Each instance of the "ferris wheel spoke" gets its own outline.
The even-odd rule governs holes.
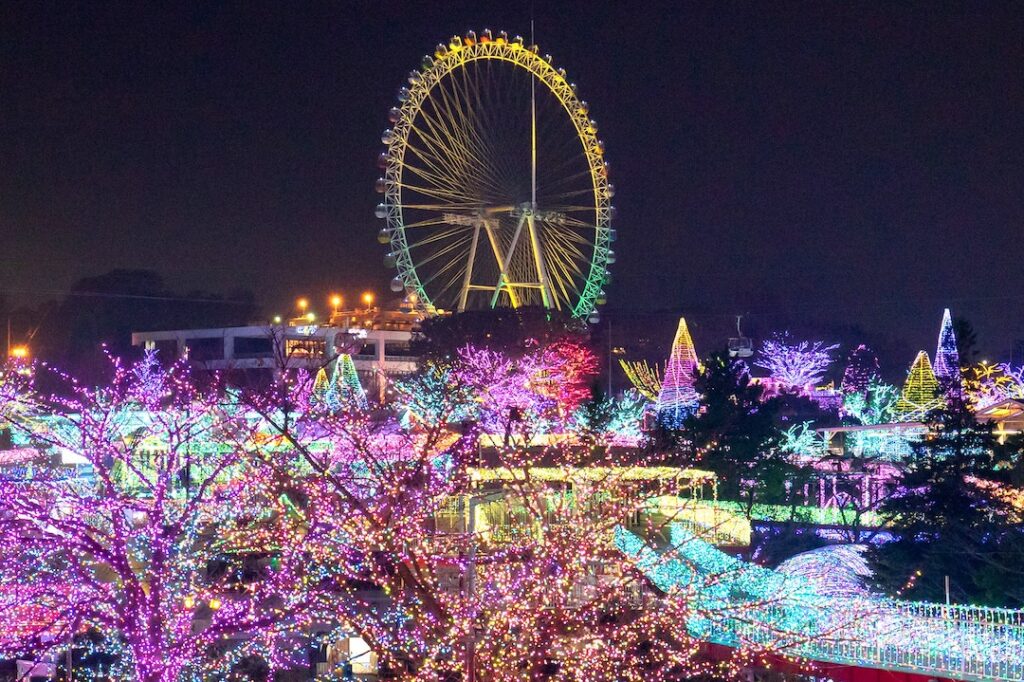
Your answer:
[[[420,228],[443,226],[449,226],[450,224],[442,217],[437,217],[435,218],[431,218],[405,223],[403,226],[403,230],[410,230]]]
[[[490,178],[478,173],[474,174],[470,169],[471,163],[464,157],[445,158],[416,147],[411,147],[415,152],[416,157],[427,164],[441,166],[432,171],[416,166],[416,173],[425,180],[439,186],[443,186],[453,191],[465,192],[465,186],[471,181],[478,185],[487,185],[492,192],[498,192],[499,188]]]
[[[580,242],[576,242],[560,238],[560,236],[549,240],[552,245],[552,249],[558,249],[563,253],[569,254],[574,259],[582,259],[584,255],[583,251],[580,247],[581,245],[586,246],[588,251],[594,246],[587,241]]]
[[[466,231],[461,228],[450,228],[445,230],[438,230],[420,237],[415,241],[409,242],[408,246],[410,251],[421,247],[447,241],[453,243],[463,239]],[[424,259],[421,264],[429,262],[429,259]]]
[[[403,204],[403,209],[412,209],[420,211],[446,212],[450,212],[456,209],[471,209],[475,206],[471,204]]]
[[[575,282],[584,279],[583,273],[579,267],[577,258],[568,253],[553,251],[549,253],[549,259],[552,271],[558,274],[556,279],[567,282]]]
[[[560,196],[568,194],[586,193],[593,194],[592,187],[582,188],[583,181],[589,182],[591,175],[590,169],[586,169],[569,175],[560,176],[551,181],[547,181],[544,186],[545,191],[544,194],[548,196]],[[559,191],[562,186],[570,188],[570,189]]]
[[[436,126],[431,118],[424,117],[426,129],[422,126],[413,126],[412,130],[423,144],[426,149],[418,149],[419,154],[425,157],[429,154],[434,159],[450,167],[465,168],[468,164],[468,159],[472,157],[472,151],[464,146],[461,141]]]
[[[456,271],[451,280],[457,279],[462,273],[462,264],[458,259],[452,258],[432,272],[423,282],[424,285],[431,283],[440,277],[444,277],[446,273]]]
[[[562,292],[564,297],[569,300],[569,289],[576,290],[573,284],[579,278],[580,274],[575,266],[570,262],[559,256],[552,258],[552,270],[556,273],[553,278],[559,288]]]
[[[429,265],[439,258],[443,258],[467,246],[468,239],[464,237],[461,239],[450,239],[448,244],[435,249],[430,253],[425,253],[419,257],[416,261],[417,266],[422,267]],[[453,259],[446,262],[446,264],[437,266],[437,270],[452,266],[458,263],[458,260]],[[416,249],[430,243],[428,242],[423,242],[410,246],[411,254]],[[442,240],[432,240],[435,241],[444,241]]]
[[[461,70],[462,78],[460,83],[458,78],[453,78],[454,87],[452,97],[458,105],[461,111],[465,111],[465,124],[462,129],[469,142],[482,152],[478,158],[489,162],[489,177],[496,181],[498,185],[508,185],[510,180],[514,175],[506,157],[496,151],[494,139],[485,139],[481,133],[486,130],[495,131],[504,128],[489,118],[489,112],[502,110],[497,106],[491,107],[481,97],[483,90],[479,85],[479,81],[469,82],[470,71],[477,75],[479,68]],[[481,116],[487,117],[487,121],[481,120]],[[485,65],[490,69],[490,62]],[[461,92],[456,89],[461,85]]]
[[[466,162],[456,157],[436,156],[431,152],[410,142],[409,149],[413,156],[423,165],[415,165],[407,161],[403,161],[403,166],[411,168],[423,179],[440,187],[446,187],[453,190],[458,190],[460,185],[459,180],[465,178],[467,174]]]
[[[447,88],[439,87],[437,92],[440,96],[439,100],[430,99],[435,103],[435,111],[442,115],[436,118],[425,112],[423,118],[428,126],[445,137],[451,150],[461,154],[467,163],[481,150],[479,144],[474,146],[470,137],[472,126],[466,125],[467,119],[465,112],[452,101]]]
[[[413,164],[407,161],[403,161],[401,165],[402,169],[408,169],[422,179],[439,187],[445,187],[454,191],[458,191],[458,186],[456,182],[451,179],[454,177],[461,177],[463,174],[461,169],[449,167],[450,168],[436,168],[432,166],[429,168]],[[431,160],[413,146],[412,148],[418,160],[430,164]]]
[[[544,223],[550,231],[567,238],[578,240],[582,243],[593,245],[593,241],[590,237],[595,234],[597,228],[591,224],[579,221],[575,221],[570,218],[566,217],[556,224],[552,223]]]

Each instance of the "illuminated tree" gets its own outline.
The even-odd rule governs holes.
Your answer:
[[[1024,603],[1024,572],[1020,559],[1024,536],[1018,515],[996,485],[981,483],[998,481],[1005,473],[997,455],[998,446],[991,424],[979,423],[963,398],[951,393],[943,410],[931,413],[928,437],[913,444],[893,495],[883,503],[881,511],[890,522],[894,540],[871,551],[883,586],[919,599],[944,601],[947,576],[951,598],[954,602],[1018,607]]]
[[[183,675],[223,670],[244,655],[258,653],[273,668],[288,664],[290,649],[283,638],[287,631],[302,630],[316,615],[308,592],[299,588],[306,570],[301,539],[280,493],[283,484],[252,463],[260,454],[253,424],[242,416],[230,394],[198,391],[183,366],[162,371],[151,356],[134,368],[115,364],[112,385],[93,391],[71,384],[72,397],[41,399],[23,387],[3,394],[0,415],[13,430],[26,431],[34,446],[69,465],[37,468],[28,478],[0,477],[0,619],[13,619],[0,625],[0,651],[32,657],[66,645],[71,637],[86,627],[102,634],[104,647],[113,648],[121,667],[118,677],[150,682],[173,682]]]
[[[340,354],[332,363],[318,371],[313,389],[313,398],[335,409],[350,407],[358,409],[365,409],[368,405],[366,395],[358,376],[354,363],[350,354]]]
[[[855,419],[862,425],[874,425],[895,422],[898,415],[896,407],[901,394],[896,387],[885,383],[875,377],[867,385],[863,391],[850,393],[844,397],[843,406],[843,413]]]
[[[575,342],[561,341],[531,350],[515,358],[500,351],[468,345],[458,349],[455,358],[447,361],[428,361],[425,371],[413,377],[396,382],[392,396],[398,408],[428,417],[444,411],[449,419],[477,421],[487,434],[503,434],[506,440],[518,431],[516,424],[528,426],[532,434],[549,432],[556,422],[570,420],[591,394],[590,386],[596,374],[597,360],[589,349]]]
[[[896,410],[903,420],[921,419],[929,412],[942,406],[942,400],[939,396],[939,384],[933,371],[927,353],[922,350],[917,355],[911,367],[901,392],[901,396],[896,405]]]
[[[939,381],[948,381],[959,378],[960,372],[960,363],[953,323],[949,309],[947,307],[944,311],[938,339],[935,357],[934,372]]]
[[[729,356],[728,351],[719,351],[707,356],[694,384],[700,400],[701,409],[687,416],[677,434],[674,461],[685,466],[695,466],[712,471],[718,476],[719,493],[723,499],[742,502],[748,519],[755,503],[762,501],[763,496],[770,493],[779,473],[786,465],[778,447],[779,433],[774,420],[779,406],[776,401],[764,401],[764,387],[753,383],[744,362]]]
[[[302,471],[303,510],[308,536],[318,539],[311,551],[315,563],[335,566],[336,618],[368,642],[387,668],[408,679],[436,679],[473,669],[481,678],[511,681],[557,669],[565,679],[586,680],[608,675],[627,680],[676,679],[677,675],[711,670],[697,656],[698,646],[681,616],[697,608],[684,600],[666,600],[646,589],[643,574],[611,544],[613,529],[646,510],[651,485],[685,494],[692,484],[675,468],[651,468],[647,478],[637,478],[638,468],[619,465],[608,427],[595,431],[587,448],[560,441],[538,450],[517,445],[541,430],[527,421],[540,419],[540,412],[526,408],[521,419],[507,424],[510,444],[485,445],[480,429],[489,419],[479,410],[477,426],[454,425],[459,403],[417,399],[409,403],[429,405],[430,419],[416,419],[406,428],[359,413],[283,413],[273,401],[253,406],[288,443],[291,456],[277,455],[270,466],[283,472]],[[431,367],[430,387],[460,387],[460,375],[474,382],[491,382],[489,398],[500,404],[518,403],[520,374],[514,364],[489,351],[467,350],[459,358],[468,364],[448,374]],[[664,524],[676,518],[655,515],[642,529],[654,542]],[[562,435],[574,427],[546,416],[544,427]],[[481,447],[492,468],[476,468]],[[416,394],[410,379],[402,395]]]
[[[664,541],[716,532],[692,512],[715,484],[711,472],[650,465],[642,450],[615,448],[611,428],[594,429],[585,440],[548,392],[550,376],[537,372],[544,353],[514,362],[492,351],[466,348],[451,368],[433,365],[403,388],[409,420],[384,410],[339,409],[311,398],[315,381],[306,375],[285,376],[265,393],[199,392],[179,366],[161,372],[154,362],[115,372],[115,385],[95,392],[76,389],[74,400],[45,402],[4,387],[0,414],[56,453],[71,452],[88,466],[0,480],[0,626],[3,653],[35,655],[64,646],[80,628],[91,627],[118,656],[117,678],[157,682],[214,678],[265,661],[271,674],[304,658],[309,638],[330,644],[361,636],[389,674],[407,680],[469,679],[518,680],[552,673],[568,680],[673,680],[695,675],[735,673],[700,657],[699,624],[743,619],[751,604],[650,587],[660,563],[678,563]],[[713,596],[731,589],[731,569],[700,578]],[[764,640],[736,642],[740,660],[773,639],[770,623]],[[487,424],[505,427],[505,439],[488,438]],[[615,540],[629,530],[632,550],[625,553]],[[760,595],[757,607],[771,609],[772,597]],[[507,419],[508,410],[522,406],[518,420]],[[638,563],[636,545],[647,549]]]
[[[972,404],[980,409],[1009,399],[1024,400],[1024,367],[1014,367],[1006,363],[994,364],[986,364],[982,363],[968,369],[965,373],[964,381],[966,392]]]
[[[680,318],[656,402],[659,418],[678,424],[686,414],[694,408],[697,401],[697,394],[694,388],[694,382],[699,363],[691,336],[684,318]]]
[[[525,363],[532,375],[530,383],[540,393],[555,399],[559,410],[563,416],[571,414],[587,400],[591,397],[591,385],[597,373],[597,358],[589,348],[577,342],[563,340],[551,343],[524,357]]]
[[[651,402],[656,402],[662,387],[661,369],[656,365],[652,367],[645,361],[628,361],[620,358],[619,363],[631,384],[642,396]]]
[[[847,394],[866,391],[871,381],[877,379],[879,372],[879,366],[878,359],[874,352],[864,344],[860,344],[854,349],[849,354],[841,385],[842,391]]]
[[[832,353],[839,345],[826,345],[821,341],[810,342],[804,341],[797,343],[791,342],[787,336],[783,335],[764,341],[760,353],[760,359],[753,364],[769,371],[772,379],[786,389],[805,392],[821,381],[832,362]]]
[[[419,372],[392,382],[389,392],[392,407],[397,410],[406,424],[417,423],[428,425],[469,419],[475,408],[472,395],[467,387],[453,370],[451,362],[429,360],[424,363]]]

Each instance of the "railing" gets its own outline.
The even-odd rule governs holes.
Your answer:
[[[658,555],[621,528],[617,544],[661,589],[682,588],[704,611],[687,625],[696,637],[727,646],[753,645],[818,661],[960,679],[1024,682],[1024,611],[994,608],[903,601],[869,595],[851,598],[824,594],[804,579],[740,562],[695,538],[679,543],[674,532],[675,549]],[[673,564],[686,568],[673,571]]]
[[[828,607],[795,604],[765,609],[755,615],[746,613],[745,620],[727,619],[706,632],[709,640],[730,646],[746,643],[779,649],[813,660],[872,668],[915,672],[959,679],[1018,681],[1024,680],[1024,628],[1020,627],[1022,612],[868,599],[836,603]],[[793,618],[793,609],[813,609],[820,615],[812,628],[802,633],[790,632],[775,624]]]

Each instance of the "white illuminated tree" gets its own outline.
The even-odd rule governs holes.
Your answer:
[[[754,363],[758,367],[768,370],[773,380],[786,389],[802,391],[807,391],[822,379],[832,362],[832,353],[839,345],[827,345],[821,341],[810,341],[792,342],[787,335],[780,335],[763,342],[759,360]]]

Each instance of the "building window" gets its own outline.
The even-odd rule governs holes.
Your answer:
[[[314,339],[305,338],[301,339],[286,339],[286,353],[288,357],[323,357],[325,349],[325,343],[323,339]]]
[[[236,337],[234,340],[234,357],[239,359],[269,357],[273,355],[273,346],[272,339],[268,337]]]
[[[220,360],[224,360],[224,339],[220,337],[215,338],[206,338],[190,339],[186,340],[187,358],[191,361],[196,361],[200,362],[205,361]]]

